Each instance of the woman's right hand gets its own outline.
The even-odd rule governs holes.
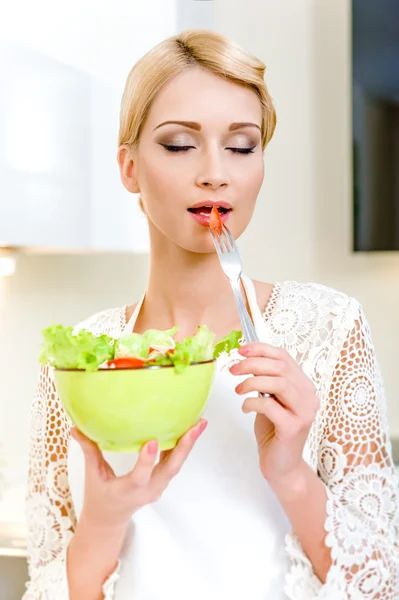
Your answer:
[[[134,468],[124,476],[117,477],[112,468],[104,458],[100,448],[83,434],[74,426],[71,431],[71,435],[80,445],[84,454],[85,462],[85,475],[84,498],[82,513],[86,521],[96,525],[118,528],[127,526],[131,517],[139,508],[158,500],[173,478],[178,474],[189,455],[196,441],[207,426],[207,420],[201,419],[196,425],[182,436],[174,449],[160,453],[160,461],[156,464],[158,453],[158,441],[151,441],[145,444],[141,450]]]

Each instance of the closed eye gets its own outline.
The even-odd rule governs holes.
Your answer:
[[[191,149],[196,148],[193,146],[179,146],[173,145],[161,144],[167,151],[172,152],[186,152]],[[225,149],[232,151],[233,153],[244,154],[248,154],[253,153],[254,150],[256,146],[252,146],[254,147],[246,148],[235,148],[231,147]]]
[[[196,148],[192,146],[179,146],[162,144],[163,147],[167,150],[171,152],[184,152],[190,150],[188,149]]]
[[[253,153],[256,146],[254,146],[250,148],[228,148],[226,149],[230,150],[235,153],[246,154],[248,154]]]

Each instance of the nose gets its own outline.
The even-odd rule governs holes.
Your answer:
[[[198,176],[197,177],[197,185],[203,188],[216,190],[228,186],[230,182],[230,178],[227,169],[227,165],[224,164],[223,158],[217,150],[213,152],[209,152],[202,158]]]

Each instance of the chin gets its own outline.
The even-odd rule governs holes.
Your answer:
[[[210,254],[215,252],[215,248],[211,236],[211,234],[207,231],[208,235],[202,236],[188,236],[183,239],[176,240],[177,245],[186,251],[195,253],[200,254]]]
[[[210,231],[205,227],[201,235],[197,234],[194,232],[185,232],[184,239],[182,235],[179,238],[174,240],[180,247],[187,251],[203,254],[215,253],[216,252]],[[226,224],[236,240],[243,234],[246,229],[246,225],[239,228],[226,223]]]
[[[183,220],[181,221],[179,229],[172,228],[170,221],[166,227],[149,220],[150,229],[153,228],[153,233],[157,238],[159,234],[185,251],[200,254],[207,254],[216,253],[215,249],[210,231],[208,227],[195,223],[190,216],[189,221]],[[234,219],[227,219],[226,225],[237,240],[247,228],[248,223],[236,223]]]

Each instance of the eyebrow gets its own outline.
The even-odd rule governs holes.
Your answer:
[[[166,121],[157,126],[154,131],[159,128],[165,125],[173,124],[177,124],[192,129],[196,131],[201,131],[201,126],[199,123],[188,121]],[[232,123],[229,127],[229,131],[235,131],[243,128],[254,127],[261,130],[260,126],[254,123],[248,122],[238,122]]]

